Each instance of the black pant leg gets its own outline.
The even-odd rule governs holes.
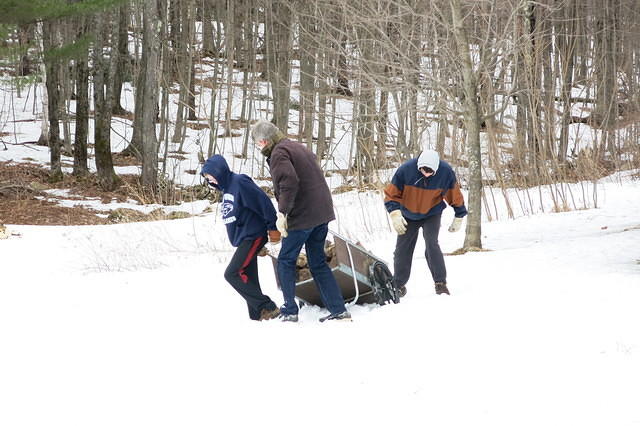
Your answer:
[[[439,234],[441,223],[441,215],[439,214],[426,218],[422,225],[423,233],[425,244],[425,256],[434,282],[446,282],[447,273],[443,254],[439,245]]]
[[[396,247],[394,253],[394,279],[393,277],[394,286],[398,288],[404,286],[408,281],[410,276],[412,263],[412,258],[417,240],[419,229],[420,229],[421,221],[407,221],[407,228],[405,234],[397,236]]]
[[[232,286],[247,302],[250,318],[254,320],[259,319],[261,309],[268,307],[272,309],[276,306],[268,296],[264,295],[260,288],[258,279],[257,254],[266,242],[266,237],[260,237],[254,240],[244,240],[238,247],[225,271],[224,277]]]
[[[258,317],[263,308],[264,309],[272,310],[277,307],[275,303],[267,296],[263,294],[260,283],[259,279],[258,266],[258,259],[256,255],[246,268],[246,273],[249,278],[250,284],[258,289],[260,293],[264,295],[264,300],[261,304],[257,306],[256,310]],[[261,245],[264,246],[264,244]]]

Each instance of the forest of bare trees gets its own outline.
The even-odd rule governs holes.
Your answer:
[[[634,0],[189,0],[89,1],[75,0],[53,11],[42,1],[34,1],[32,7],[0,6],[5,37],[2,63],[11,68],[15,86],[41,81],[47,84],[41,142],[50,146],[52,179],[61,179],[60,153],[73,153],[75,175],[87,174],[88,140],[93,141],[98,177],[105,190],[120,184],[113,167],[109,128],[113,114],[132,119],[133,135],[124,153],[137,157],[142,165],[141,181],[148,192],[155,193],[169,150],[181,152],[187,122],[205,118],[211,131],[201,154],[207,156],[220,152],[224,138],[250,125],[258,103],[271,120],[314,150],[325,168],[338,138],[336,100],[348,100],[352,107],[346,132],[351,153],[348,172],[357,186],[376,184],[376,170],[391,168],[419,152],[424,144],[432,147],[461,170],[463,183],[470,193],[466,247],[480,247],[480,213],[484,186],[523,188],[592,179],[640,164],[640,2]],[[125,111],[121,103],[122,86],[134,86],[135,110]],[[169,108],[169,94],[177,94],[177,108]],[[247,156],[248,132],[244,132],[242,156]],[[270,88],[267,103],[258,87]],[[213,70],[206,76],[199,72],[205,64]],[[89,135],[88,119],[94,119],[93,134]],[[567,204],[559,190],[558,205]],[[75,136],[68,130],[75,119]],[[69,112],[73,100],[75,115]]]

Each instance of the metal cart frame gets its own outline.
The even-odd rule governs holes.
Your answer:
[[[333,231],[329,231],[333,238],[335,249],[335,254],[329,266],[342,292],[345,302],[355,304],[377,303],[381,305],[393,302],[398,304],[399,298],[397,291],[392,285],[390,273],[384,261],[366,250],[360,245]],[[295,292],[297,300],[303,304],[309,304],[324,307],[314,277],[296,282]],[[277,272],[277,257],[271,256],[277,283],[280,289],[280,284]]]

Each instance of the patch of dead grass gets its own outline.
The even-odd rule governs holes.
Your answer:
[[[187,121],[186,126],[191,129],[196,130],[201,130],[209,128],[209,123],[207,122],[193,121]]]
[[[137,166],[141,166],[141,161],[134,155],[123,155],[121,152],[112,154],[113,165],[118,167]]]
[[[51,201],[30,198],[26,199],[4,200],[0,203],[0,222],[14,224],[39,225],[94,225],[107,223],[106,219],[97,216],[97,211],[79,206],[71,208],[59,206],[57,203]]]
[[[54,183],[49,182],[49,170],[37,163],[0,162],[0,223],[35,225],[90,225],[129,222],[175,219],[191,216],[187,213],[177,212],[167,214],[161,209],[157,209],[147,214],[131,209],[117,209],[108,217],[100,217],[110,213],[81,206],[65,207],[58,204],[57,200],[99,200],[104,204],[116,201],[121,203],[134,200],[142,204],[162,201],[150,199],[142,193],[139,177],[135,175],[118,175],[123,183],[113,191],[106,192],[100,188],[95,175],[79,176],[65,174],[62,181]],[[176,189],[174,195],[175,201],[190,201],[201,196],[199,192],[202,188],[196,187]],[[68,189],[68,195],[53,195],[43,192],[50,189]]]

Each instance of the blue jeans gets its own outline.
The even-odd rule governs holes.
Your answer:
[[[282,245],[277,264],[277,272],[285,303],[281,309],[282,314],[297,314],[299,309],[295,301],[296,261],[303,245],[305,246],[310,271],[314,279],[323,303],[332,314],[336,314],[346,311],[344,300],[339,287],[326,261],[324,249],[325,242],[328,231],[328,224],[325,223],[309,229],[288,231],[288,236],[282,239]]]

